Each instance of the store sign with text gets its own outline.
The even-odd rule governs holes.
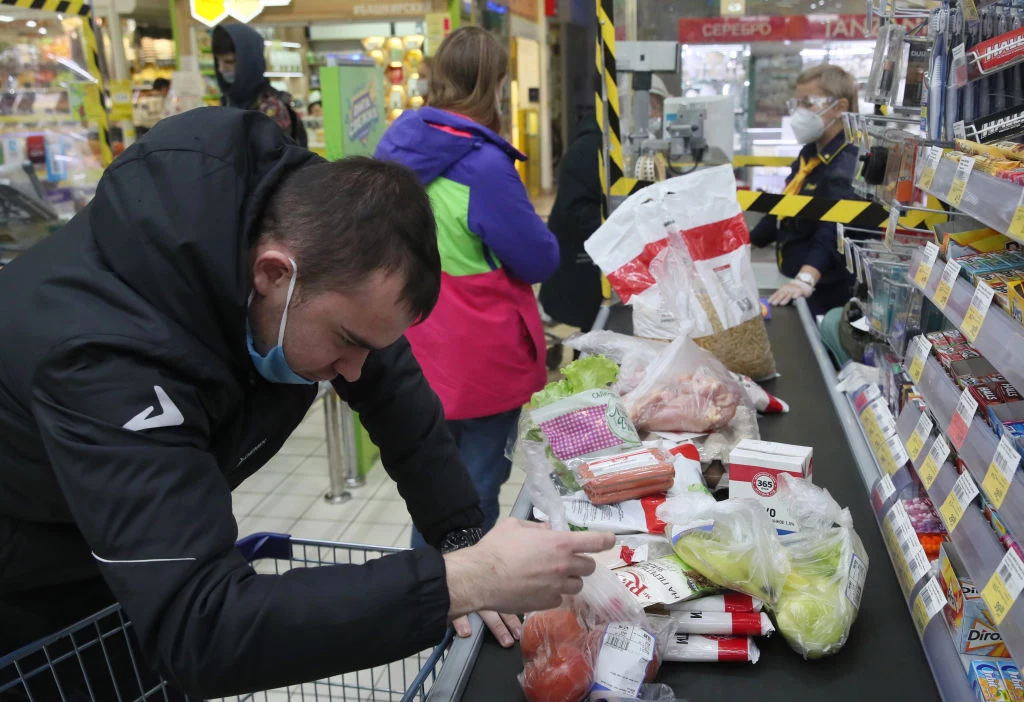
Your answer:
[[[880,24],[878,17],[871,18],[870,24],[864,14],[844,14],[840,15],[746,16],[740,17],[682,18],[678,20],[678,39],[681,43],[692,44],[742,43],[817,40],[861,40],[877,37]],[[895,19],[909,29],[919,23],[915,18]]]

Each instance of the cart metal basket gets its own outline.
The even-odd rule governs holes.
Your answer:
[[[119,605],[115,604],[61,631],[0,658],[0,700],[83,702],[122,702],[148,700],[172,701],[193,700],[169,688],[167,682],[148,669],[140,657],[131,624]],[[453,636],[450,629],[439,645],[409,658],[378,667],[284,688],[227,698],[231,700],[269,702],[339,700],[344,702],[424,700],[446,657]],[[294,538],[283,534],[258,533],[239,540],[237,547],[259,573],[279,573],[294,568],[341,564],[361,564],[400,549]]]

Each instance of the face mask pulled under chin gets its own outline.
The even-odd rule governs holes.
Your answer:
[[[307,385],[315,383],[300,376],[292,370],[285,357],[283,349],[283,343],[289,308],[297,278],[297,267],[294,260],[289,259],[293,268],[292,277],[289,284],[279,329],[276,345],[269,350],[265,356],[261,355],[255,350],[251,326],[247,321],[246,330],[246,340],[248,352],[252,362],[257,371],[263,378],[272,383]],[[250,306],[252,300],[250,295]]]
[[[826,125],[821,115],[805,107],[798,107],[793,111],[790,121],[790,126],[798,143],[805,145],[818,140],[824,135]],[[823,112],[831,109],[832,104],[824,108]]]

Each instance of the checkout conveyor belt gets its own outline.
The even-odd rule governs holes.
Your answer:
[[[867,699],[922,702],[940,699],[873,514],[867,486],[878,474],[855,421],[838,410],[827,383],[835,384],[835,375],[825,359],[819,336],[803,299],[798,307],[775,308],[767,326],[780,375],[764,387],[790,404],[789,414],[763,416],[759,423],[763,440],[814,446],[813,482],[828,489],[842,506],[848,506],[871,562],[859,615],[846,645],[837,655],[817,661],[805,661],[788,647],[781,635],[757,640],[762,654],[759,663],[665,663],[655,681],[671,685],[678,698],[693,702],[724,700],[759,702],[818,700],[829,702],[862,702]],[[519,648],[503,649],[475,618],[473,637],[455,642],[427,698],[429,702],[465,701],[522,702],[525,698],[516,679],[523,666]],[[631,332],[628,308],[615,307],[605,328],[626,333]],[[531,506],[524,492],[514,506],[512,516],[527,518]]]

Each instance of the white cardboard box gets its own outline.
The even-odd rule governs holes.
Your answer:
[[[811,478],[813,463],[812,459],[813,449],[809,447],[753,440],[741,440],[731,452],[729,474],[729,498],[754,498],[761,502],[780,533],[788,533],[796,530],[797,526],[784,508],[779,496],[780,474],[786,473],[799,478]]]

